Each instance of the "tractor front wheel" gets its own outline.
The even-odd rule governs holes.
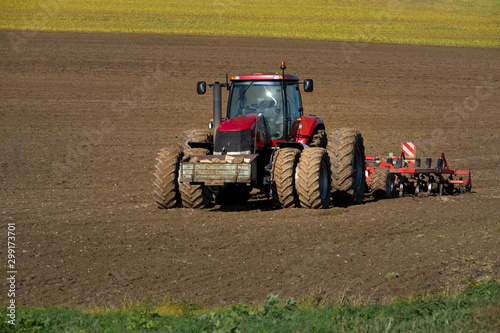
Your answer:
[[[295,174],[300,154],[299,150],[295,148],[281,148],[276,151],[273,159],[272,168],[272,180],[271,185],[273,201],[278,207],[287,208],[296,207],[298,204],[298,199],[295,187]]]
[[[198,148],[193,149],[189,146],[188,142],[210,142],[212,137],[210,132],[206,130],[196,129],[192,129],[184,132],[181,137],[179,141],[179,148],[183,151],[184,155],[205,155],[209,153],[208,149]]]
[[[323,148],[308,148],[302,151],[297,168],[295,179],[296,189],[301,207],[317,209],[320,208],[326,208],[329,206],[331,199],[331,190],[330,185],[331,181],[330,172],[330,161],[327,151]]]
[[[210,205],[211,201],[212,192],[202,184],[191,184],[188,182],[179,182],[179,189],[183,207],[188,208],[193,208],[200,209],[208,207]]]
[[[158,153],[155,164],[155,168],[153,186],[154,197],[158,208],[168,209],[176,207],[179,203],[179,195],[177,177],[178,179],[179,163],[181,154],[178,149],[171,149],[163,148]]]
[[[210,187],[203,184],[192,184],[188,182],[179,182],[179,190],[182,203],[183,207],[188,208],[207,208],[210,204],[216,200],[217,191]],[[209,150],[196,148],[195,149],[184,150],[184,155],[206,155]]]
[[[335,204],[352,204],[361,203],[364,197],[365,181],[365,157],[363,139],[359,131],[347,128],[341,128],[333,131],[328,135],[328,143],[327,148],[331,163],[333,200]]]

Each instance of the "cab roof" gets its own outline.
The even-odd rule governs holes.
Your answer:
[[[253,73],[251,74],[246,74],[234,75],[230,77],[231,82],[232,81],[250,81],[261,80],[270,81],[274,80],[278,81],[283,80],[283,75],[276,73]],[[299,77],[297,75],[291,74],[284,74],[284,79],[287,81],[298,81]]]

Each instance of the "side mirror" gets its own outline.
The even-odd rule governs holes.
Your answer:
[[[307,92],[312,92],[313,90],[314,85],[313,84],[313,80],[311,79],[305,79],[304,82],[304,91]]]
[[[199,81],[197,84],[197,93],[201,95],[206,93],[206,82],[204,81]]]

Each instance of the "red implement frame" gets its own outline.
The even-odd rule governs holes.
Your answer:
[[[372,186],[372,176],[375,169],[380,168],[389,168],[389,173],[393,176],[387,179],[393,183],[390,188],[399,188],[399,195],[402,196],[406,192],[413,192],[415,196],[418,196],[422,188],[427,188],[427,195],[434,193],[441,195],[445,192],[449,194],[460,193],[471,191],[472,185],[470,170],[461,170],[453,169],[449,166],[444,152],[442,152],[435,167],[430,166],[431,160],[427,159],[425,168],[420,168],[420,159],[413,157],[407,159],[402,148],[399,158],[390,158],[385,162],[381,161],[377,158],[373,157],[366,157],[366,183],[370,189]],[[391,197],[394,193],[389,193],[386,197]]]

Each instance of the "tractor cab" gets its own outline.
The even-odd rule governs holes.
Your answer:
[[[228,100],[227,115],[228,120],[244,115],[255,115],[262,118],[265,129],[265,140],[287,140],[291,133],[292,124],[301,116],[302,110],[302,104],[299,87],[298,77],[294,75],[285,75],[285,80],[283,80],[281,75],[271,74],[254,73],[249,75],[231,76],[232,83]]]
[[[318,117],[312,116],[304,116],[299,86],[303,84],[304,92],[313,92],[313,82],[310,78],[299,83],[299,76],[292,74],[285,74],[286,65],[283,60],[280,65],[281,73],[259,73],[235,75],[231,76],[230,81],[226,76],[226,83],[216,82],[207,86],[213,87],[214,101],[213,121],[209,124],[209,128],[213,130],[213,145],[209,147],[204,144],[190,142],[191,148],[200,147],[208,148],[212,154],[258,154],[261,147],[274,147],[286,144],[302,149],[310,143],[314,136],[324,129],[323,121]],[[229,90],[226,117],[222,118],[221,93],[221,87],[225,87]],[[207,85],[205,81],[200,81],[197,85],[197,94],[205,94]]]
[[[231,154],[256,153],[260,147],[274,147],[280,142],[296,142],[298,137],[299,124],[303,111],[299,85],[304,83],[304,89],[307,93],[313,90],[313,80],[306,80],[302,83],[297,75],[283,73],[287,65],[282,61],[280,68],[283,74],[273,73],[256,73],[231,76],[230,81],[225,84],[229,91],[226,118],[219,125],[214,121],[214,154],[223,153]],[[213,120],[217,118],[215,111]]]

